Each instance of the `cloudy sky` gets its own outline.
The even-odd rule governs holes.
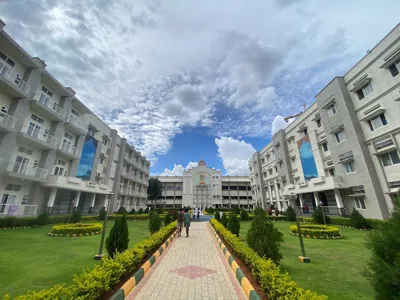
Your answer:
[[[160,1],[102,0],[0,0],[0,17],[7,25],[5,29],[15,40],[33,56],[38,56],[46,61],[48,70],[66,86],[72,86],[81,100],[145,154],[152,162],[151,174],[179,175],[203,158],[208,165],[222,170],[224,174],[235,175],[247,173],[247,160],[255,150],[259,150],[270,141],[272,128],[280,128],[283,116],[299,112],[304,104],[311,104],[317,92],[335,76],[341,76],[399,22],[400,1],[396,0],[335,0],[247,0]]]

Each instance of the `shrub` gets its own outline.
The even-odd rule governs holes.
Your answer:
[[[163,214],[164,210],[162,208],[158,208],[157,210],[156,208],[156,212],[159,214]]]
[[[147,206],[143,212],[143,210],[142,208],[140,209],[142,212],[140,213],[148,213],[149,211],[149,207]]]
[[[221,221],[221,217],[219,212],[217,211],[216,210],[214,216],[217,221],[220,222]]]
[[[291,206],[289,206],[286,210],[286,220],[289,221],[296,221],[296,213],[293,207]]]
[[[133,207],[129,213],[130,214],[135,214],[136,212],[136,211]]]
[[[171,221],[176,221],[178,217],[178,210],[173,210],[171,217]]]
[[[266,212],[260,207],[258,207],[254,209],[254,215],[260,214],[262,215],[266,215]]]
[[[106,248],[108,253],[111,258],[118,252],[122,252],[126,250],[128,246],[129,240],[129,235],[127,222],[125,213],[122,217],[116,218],[115,222],[111,230],[109,235],[106,240]]]
[[[99,214],[99,220],[103,221],[104,220],[105,220],[107,213],[106,209],[104,207],[100,209]]]
[[[235,205],[233,208],[233,210],[232,210],[234,214],[240,214],[240,210],[239,206]]]
[[[29,291],[24,295],[18,296],[14,298],[12,299],[16,300],[47,300],[56,299],[63,300],[72,299],[72,292],[70,287],[67,287],[63,284],[58,284],[60,285],[56,285],[49,289],[45,289],[37,292],[33,291]],[[8,295],[6,295],[1,299],[6,300],[11,300],[12,298]]]
[[[297,283],[291,279],[288,273],[283,273],[275,263],[269,259],[266,260],[260,257],[254,250],[250,248],[238,237],[223,227],[219,222],[213,219],[209,220],[216,231],[232,249],[235,254],[250,268],[255,279],[259,284],[262,290],[268,295],[268,299],[273,300],[293,299],[310,300],[324,300],[329,299],[323,295],[319,295],[314,292],[299,287]]]
[[[330,224],[345,226],[351,226],[351,220],[350,218],[336,217],[330,217]]]
[[[160,230],[161,224],[161,220],[158,213],[153,211],[151,211],[149,219],[149,225],[148,227],[151,234],[152,234]]]
[[[164,225],[167,226],[170,222],[171,224],[171,217],[170,213],[167,213],[165,216],[164,221]]]
[[[265,217],[265,214],[257,213],[254,218],[252,222],[249,230],[247,233],[246,240],[249,246],[261,257],[265,258],[270,259],[278,264],[283,255],[279,251],[280,243],[283,242],[283,234],[275,228],[273,222]]]
[[[237,236],[239,236],[240,228],[240,221],[237,215],[235,214],[231,214],[229,218],[228,225],[227,229],[231,231],[231,232]]]
[[[148,211],[144,211],[143,208],[141,208],[138,210],[138,214],[143,214],[148,212]],[[147,208],[145,209],[147,210]]]
[[[48,212],[43,212],[39,214],[37,218],[37,225],[40,226],[44,226],[48,224],[49,224],[49,216]]]
[[[240,219],[243,221],[245,221],[249,219],[248,212],[246,210],[242,209],[240,213]]]
[[[400,295],[400,234],[400,195],[394,201],[394,208],[392,214],[385,225],[380,225],[377,230],[370,233],[367,240],[367,247],[371,252],[371,257],[368,262],[365,272],[366,276],[371,283],[374,289],[376,299],[399,299]]]
[[[303,236],[314,238],[318,238],[322,239],[327,238],[340,238],[341,236],[339,230],[339,228],[334,226],[328,226],[313,224],[301,224],[300,228]],[[292,234],[296,234],[298,233],[297,226],[298,225],[291,225],[289,229]]]
[[[350,219],[350,223],[352,227],[354,227],[358,229],[368,229],[371,227],[367,219],[366,219],[355,209],[353,209]]]
[[[223,212],[221,219],[221,222],[224,227],[227,228],[228,222],[228,220],[226,212]]]
[[[57,225],[53,226],[51,232],[53,234],[62,235],[71,234],[69,235],[76,234],[84,234],[88,233],[88,234],[100,232],[102,229],[102,224],[98,223],[73,223],[75,224],[71,224]]]
[[[118,209],[117,214],[126,214],[127,212],[126,208],[122,206]]]
[[[326,224],[330,223],[330,218],[326,215],[323,214],[323,209],[321,206],[317,206],[319,207],[316,207],[313,214],[312,213],[313,223],[318,224],[324,224],[324,217],[325,219]]]
[[[74,211],[70,218],[70,223],[79,223],[81,220],[81,213],[78,211]]]

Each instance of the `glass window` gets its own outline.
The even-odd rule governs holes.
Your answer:
[[[347,174],[352,173],[356,172],[355,171],[355,168],[353,162],[349,162],[349,163],[344,164],[345,171]]]
[[[319,129],[320,126],[321,128],[321,121],[322,120],[318,119],[317,118],[316,123]]]
[[[372,87],[370,83],[369,83],[363,87],[359,90],[358,89],[357,94],[360,100],[362,100],[364,98],[373,91]]]
[[[380,156],[383,166],[388,166],[400,163],[400,160],[397,151],[393,151],[393,152],[386,153],[381,155]]]
[[[328,110],[328,116],[330,117],[334,115],[335,113],[336,115],[336,109],[335,105],[330,106],[327,110]]]
[[[335,169],[329,169],[329,172],[330,176],[335,176]]]
[[[343,142],[341,141],[345,140],[345,138],[344,131],[339,131],[341,132],[337,132],[335,135],[336,139],[338,143]]]
[[[399,73],[399,71],[396,65],[396,63],[393,64],[389,66],[389,70],[391,73],[392,77],[394,77],[398,75]],[[400,64],[400,61],[398,61],[398,64]]]
[[[364,210],[366,209],[365,200],[364,202],[364,197],[356,197],[355,200],[356,209],[360,210],[360,209]]]
[[[328,147],[327,143],[323,143],[325,144],[322,144],[324,152],[327,152],[328,151]]]
[[[371,131],[375,131],[374,130],[383,126],[387,125],[387,121],[385,115],[383,113],[378,116],[368,121]]]

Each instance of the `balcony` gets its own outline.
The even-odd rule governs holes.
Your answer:
[[[0,204],[0,216],[36,216],[37,214],[38,209],[38,205],[30,205],[10,204]]]
[[[35,97],[33,102],[32,103],[32,108],[36,111],[37,111],[47,118],[53,121],[64,121],[66,116],[66,111],[63,109],[49,97],[41,93],[41,94]]]
[[[7,169],[7,175],[11,177],[22,179],[27,179],[32,181],[45,182],[47,178],[48,172],[48,170],[23,164],[21,163],[14,162],[10,164],[9,165]]]
[[[9,68],[3,60],[0,60],[0,90],[13,97],[20,97],[22,98],[27,97],[30,90],[30,85],[28,84],[20,77]]]
[[[354,156],[352,150],[351,150],[349,151],[348,151],[339,155],[339,159],[341,163],[343,163],[347,162],[352,161],[354,160]]]
[[[88,127],[81,123],[78,117],[74,116],[75,115],[70,115],[68,119],[67,127],[75,134],[78,135],[86,135],[88,130]]]
[[[37,127],[30,125],[28,125],[22,128],[21,136],[25,139],[26,142],[35,147],[39,147],[39,148],[48,150],[57,149],[58,139],[52,136],[42,129],[38,129]]]
[[[112,192],[108,186],[108,185],[91,181],[86,181],[76,177],[63,176],[55,175],[49,175],[47,181],[43,186],[52,187],[56,187],[66,189],[75,190],[92,193],[101,194],[108,194]]]
[[[6,114],[7,113],[0,112],[0,132],[13,132],[17,123],[18,119],[15,118],[10,115]]]
[[[81,152],[82,150],[74,146],[69,144],[64,143],[60,145],[59,150],[58,150],[60,154],[68,157],[69,158],[75,159],[79,159],[81,154]]]
[[[120,194],[123,195],[128,195],[130,192],[128,188],[120,188]]]
[[[131,178],[130,173],[124,170],[122,170],[121,173],[121,177],[122,177],[126,179],[130,179]]]
[[[127,154],[125,154],[124,157],[125,162],[131,165],[134,165],[134,158],[130,156]]]

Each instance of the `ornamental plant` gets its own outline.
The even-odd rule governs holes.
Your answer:
[[[135,214],[136,212],[136,211],[133,207],[129,213],[130,214]]]
[[[292,222],[296,221],[296,213],[293,207],[291,206],[289,206],[286,210],[286,217],[287,221],[291,221]]]
[[[313,223],[318,224],[324,224],[324,220],[323,209],[321,206],[317,206],[319,207],[316,207],[313,214],[312,213]],[[325,220],[326,224],[330,223],[330,219],[326,214],[325,216]]]
[[[176,221],[178,217],[178,210],[174,209],[172,213],[171,220],[172,221]]]
[[[149,225],[148,227],[151,234],[152,234],[160,230],[161,226],[161,219],[158,213],[154,211],[151,211],[149,215]]]
[[[118,209],[117,214],[126,214],[127,213],[127,209],[126,211],[125,207],[122,206]]]
[[[111,230],[109,235],[106,240],[106,247],[108,254],[112,259],[116,253],[120,253],[124,251],[128,248],[129,240],[128,224],[127,223],[126,215],[124,214],[123,216],[117,217]]]
[[[239,206],[235,205],[233,208],[233,213],[236,214],[240,214],[240,210]]]
[[[240,220],[237,214],[232,213],[230,216],[228,223],[227,229],[231,231],[231,232],[237,236],[239,236],[240,228]]]
[[[221,222],[224,227],[227,228],[228,222],[228,220],[226,212],[223,212],[221,219]]]
[[[164,220],[164,226],[167,226],[170,222],[171,224],[171,216],[169,212],[165,215]]]
[[[42,212],[37,218],[37,225],[40,226],[44,226],[48,224],[49,224],[49,216],[48,212]]]
[[[99,212],[99,220],[103,221],[105,218],[107,214],[107,212],[104,207],[102,207]]]
[[[353,209],[350,219],[350,223],[352,227],[354,227],[358,229],[368,229],[371,227],[370,224],[367,219],[362,216],[356,209]]]
[[[240,218],[243,222],[244,221],[248,220],[249,216],[248,217],[248,212],[246,210],[242,209],[240,213]]]
[[[82,217],[80,212],[76,210],[76,211],[73,212],[70,218],[70,223],[79,223],[81,221],[81,217]]]
[[[217,211],[215,211],[214,218],[215,216],[215,221],[216,219],[219,223],[221,221],[221,217],[219,212]]]
[[[141,207],[138,212],[138,214],[143,214],[144,212],[144,211]],[[147,212],[146,211],[146,213],[147,213]]]

